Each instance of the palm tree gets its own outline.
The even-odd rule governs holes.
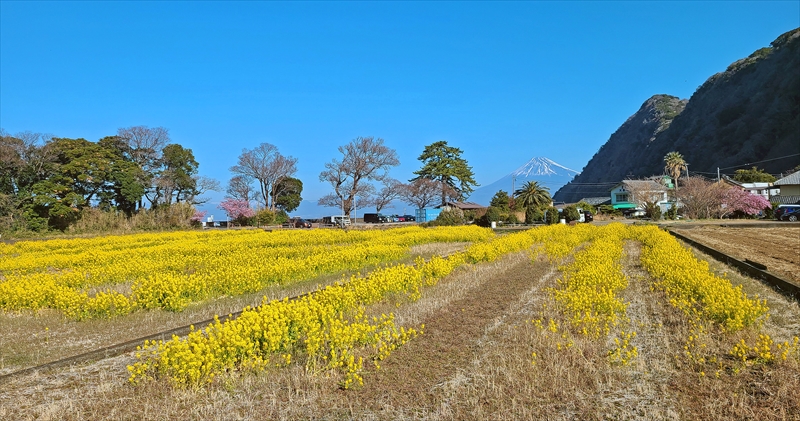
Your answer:
[[[666,154],[664,158],[665,166],[665,172],[669,175],[674,178],[675,182],[675,187],[677,191],[678,185],[678,180],[680,176],[682,169],[687,165],[683,156],[679,152],[673,151]]]
[[[548,188],[542,186],[536,181],[526,181],[521,188],[514,191],[514,195],[519,205],[520,205],[526,208],[542,208],[542,207],[551,205],[551,197]]]

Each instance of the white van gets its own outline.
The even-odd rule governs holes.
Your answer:
[[[327,216],[323,218],[323,223],[325,224],[337,226],[342,227],[351,225],[351,221],[349,217],[350,216],[334,215],[332,216]]]

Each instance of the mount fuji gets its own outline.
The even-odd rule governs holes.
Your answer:
[[[525,164],[509,174],[488,185],[476,189],[467,200],[481,205],[488,206],[492,198],[500,189],[512,194],[514,189],[518,189],[527,181],[536,181],[542,186],[548,188],[551,196],[560,188],[574,178],[579,172],[559,164],[545,157],[534,157]]]

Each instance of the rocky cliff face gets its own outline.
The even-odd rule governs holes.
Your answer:
[[[767,48],[760,49],[748,57],[731,64],[726,71],[714,75],[701,85],[688,101],[665,95],[657,95],[651,98],[613,134],[588,163],[580,175],[559,190],[554,197],[555,201],[574,202],[584,197],[606,196],[613,184],[627,177],[640,177],[662,174],[664,170],[663,158],[669,151],[677,151],[684,155],[691,173],[715,175],[718,167],[727,169],[722,171],[732,173],[736,168],[729,167],[752,163],[772,174],[785,171],[800,163],[800,133],[800,27],[780,36]]]

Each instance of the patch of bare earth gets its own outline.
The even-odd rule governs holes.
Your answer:
[[[767,266],[768,271],[794,283],[800,285],[800,227],[791,226],[767,228],[735,227],[701,226],[688,229],[674,229],[679,233],[740,260],[749,259]]]

